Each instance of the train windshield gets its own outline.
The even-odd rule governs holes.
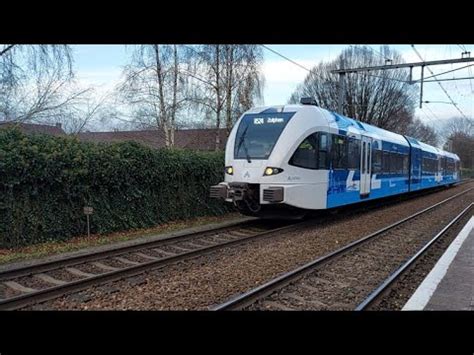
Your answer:
[[[248,114],[243,117],[240,123],[236,136],[234,150],[234,159],[246,159],[250,162],[251,159],[268,159],[275,144],[282,132],[288,122],[294,114],[294,112],[289,113],[282,113]]]

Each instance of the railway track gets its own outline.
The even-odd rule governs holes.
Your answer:
[[[262,238],[274,236],[280,233],[292,231],[296,228],[314,225],[318,220],[308,220],[303,222],[267,223],[260,221],[247,221],[224,227],[182,235],[177,235],[157,240],[80,255],[73,256],[53,261],[44,262],[3,271],[0,271],[0,310],[9,310],[18,309],[105,283],[137,275],[151,269],[160,268],[178,261],[199,256],[223,248],[237,245]],[[388,201],[375,201],[371,204],[360,208],[361,211],[373,209],[392,204],[396,204],[415,197],[423,196],[430,192],[425,191],[415,195],[398,196]],[[326,215],[325,219],[335,219],[341,216]]]
[[[357,311],[370,310],[372,305],[373,305],[382,299],[389,291],[394,283],[412,267],[427,253],[434,244],[438,241],[460,220],[470,212],[472,213],[472,210],[474,203],[472,203],[468,206],[455,217],[438,233],[429,241],[414,255],[410,258],[388,277],[367,297],[354,309]]]
[[[181,236],[174,236],[164,239],[103,251],[33,265],[0,272],[0,310],[11,310],[20,308],[84,289],[96,285],[136,275],[148,269],[157,268],[185,259],[198,256],[218,249],[246,242],[253,239],[268,237],[276,233],[283,232],[308,223],[307,221],[297,223],[293,222],[284,224],[280,223],[265,224],[260,221],[251,221],[237,224],[230,227],[224,227],[202,232],[197,232]]]
[[[273,279],[266,283],[249,291],[234,297],[223,303],[209,308],[213,310],[235,310],[239,309],[258,310],[323,310],[327,309],[356,310],[366,309],[387,291],[390,285],[438,239],[460,219],[472,210],[472,203],[454,218],[449,217],[450,222],[439,232],[433,233],[436,224],[434,220],[442,210],[444,218],[451,214],[456,199],[466,194],[474,188],[470,188],[466,190],[360,239],[298,268]],[[400,246],[410,244],[406,249],[394,246],[398,242]],[[435,237],[425,240],[434,234]]]

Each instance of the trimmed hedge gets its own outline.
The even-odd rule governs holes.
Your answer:
[[[461,169],[461,178],[474,178],[474,169],[462,168]]]
[[[179,150],[156,150],[134,142],[107,144],[85,143],[70,137],[55,137],[43,135],[25,135],[15,129],[1,129],[0,137],[0,247],[11,247],[25,245],[50,240],[63,240],[86,233],[86,219],[83,213],[83,206],[92,206],[95,212],[91,217],[91,233],[102,233],[154,226],[169,221],[208,215],[218,215],[230,211],[223,203],[209,198],[209,187],[222,180],[224,168],[224,153],[207,153]]]

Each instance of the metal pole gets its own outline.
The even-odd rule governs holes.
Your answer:
[[[344,79],[345,73],[340,73],[339,78],[339,86],[338,105],[338,110],[341,115],[345,114],[344,113],[343,111],[344,103],[344,99],[345,85],[345,81]]]
[[[344,68],[342,65],[340,69],[332,70],[331,73],[336,74],[343,73],[347,74],[348,73],[354,73],[364,71],[372,71],[394,69],[416,67],[435,65],[441,65],[455,63],[463,63],[474,62],[474,58],[463,58],[459,59],[443,60],[432,61],[428,61],[409,63],[404,63],[389,65],[373,66],[369,67],[349,68]]]
[[[420,88],[420,110],[422,107],[423,91],[423,87],[424,71],[424,66],[421,67],[421,71]]]
[[[409,84],[413,84],[412,79],[412,74],[413,68],[411,65],[410,69]]]
[[[88,237],[90,237],[90,228],[89,219],[89,215],[85,215],[87,216],[87,225]]]

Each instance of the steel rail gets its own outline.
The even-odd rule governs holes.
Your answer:
[[[230,310],[241,309],[274,292],[280,289],[333,259],[354,249],[364,243],[392,229],[413,219],[434,209],[439,206],[444,204],[460,196],[465,194],[474,189],[474,186],[437,203],[390,225],[379,230],[353,242],[330,253],[316,259],[306,264],[271,280],[266,283],[234,297],[225,302],[215,306],[210,307],[210,310],[220,311],[221,310]]]
[[[171,243],[183,241],[199,236],[209,234],[222,232],[240,227],[251,227],[259,222],[252,220],[240,221],[212,229],[207,229],[184,234],[173,234],[167,237],[156,240],[150,240],[130,245],[123,246],[119,245],[109,249],[90,252],[83,254],[70,256],[60,259],[41,262],[0,271],[0,282],[8,279],[21,277],[42,272],[45,272],[61,268],[112,257],[136,251],[167,245]]]
[[[355,308],[356,311],[360,311],[365,310],[369,307],[387,291],[392,284],[409,268],[423,255],[427,252],[430,247],[438,240],[459,220],[471,209],[474,203],[472,203],[467,207],[447,224],[442,230],[438,233],[418,251],[415,255],[410,258],[400,267],[387,278],[362,302]]]
[[[245,243],[249,241],[270,236],[276,233],[289,231],[315,223],[310,220],[272,229],[218,244],[196,249],[171,256],[147,262],[141,262],[135,265],[77,280],[67,282],[64,284],[41,289],[5,299],[0,299],[0,309],[17,309],[33,303],[41,302],[95,285],[137,275],[149,269],[159,268],[184,259],[200,256],[218,249]],[[140,250],[149,249],[171,244],[175,242],[184,242],[194,237],[211,235],[227,230],[231,231],[237,227],[252,227],[254,223],[258,225],[258,221],[247,220],[242,222],[237,222],[217,228],[197,231],[186,234],[179,234],[152,241],[147,241],[125,246],[118,246],[110,249],[84,254],[71,256],[66,258],[38,263],[2,271],[0,273],[0,281],[4,281],[25,276],[29,276],[63,268],[121,255]]]
[[[42,272],[47,272],[67,266],[71,266],[116,256],[140,250],[154,248],[179,241],[184,241],[200,235],[216,233],[238,227],[250,227],[254,224],[258,224],[260,220],[246,220],[244,221],[239,221],[223,226],[215,228],[205,229],[183,234],[179,232],[173,233],[168,237],[163,238],[156,240],[146,241],[124,246],[120,245],[104,250],[89,252],[84,254],[74,255],[54,260],[44,261],[4,270],[0,270],[0,282],[13,278],[23,277]],[[456,183],[457,186],[471,181],[467,179]],[[423,192],[430,193],[435,191],[422,191],[421,196],[425,196]],[[407,195],[408,199],[413,196]],[[391,197],[400,197],[399,195]],[[421,195],[417,195],[413,197],[418,197]],[[413,192],[418,194],[418,191]]]
[[[179,254],[150,261],[112,271],[106,272],[89,277],[46,288],[5,299],[0,299],[0,310],[11,310],[20,308],[32,304],[43,302],[72,292],[76,292],[92,286],[129,277],[134,276],[150,269],[157,269],[178,261],[203,255],[213,251],[227,247],[245,243],[252,240],[259,239],[272,236],[276,233],[285,232],[301,228],[315,222],[311,221],[302,221],[304,222],[295,223],[282,227],[276,228],[214,245],[200,248]]]

